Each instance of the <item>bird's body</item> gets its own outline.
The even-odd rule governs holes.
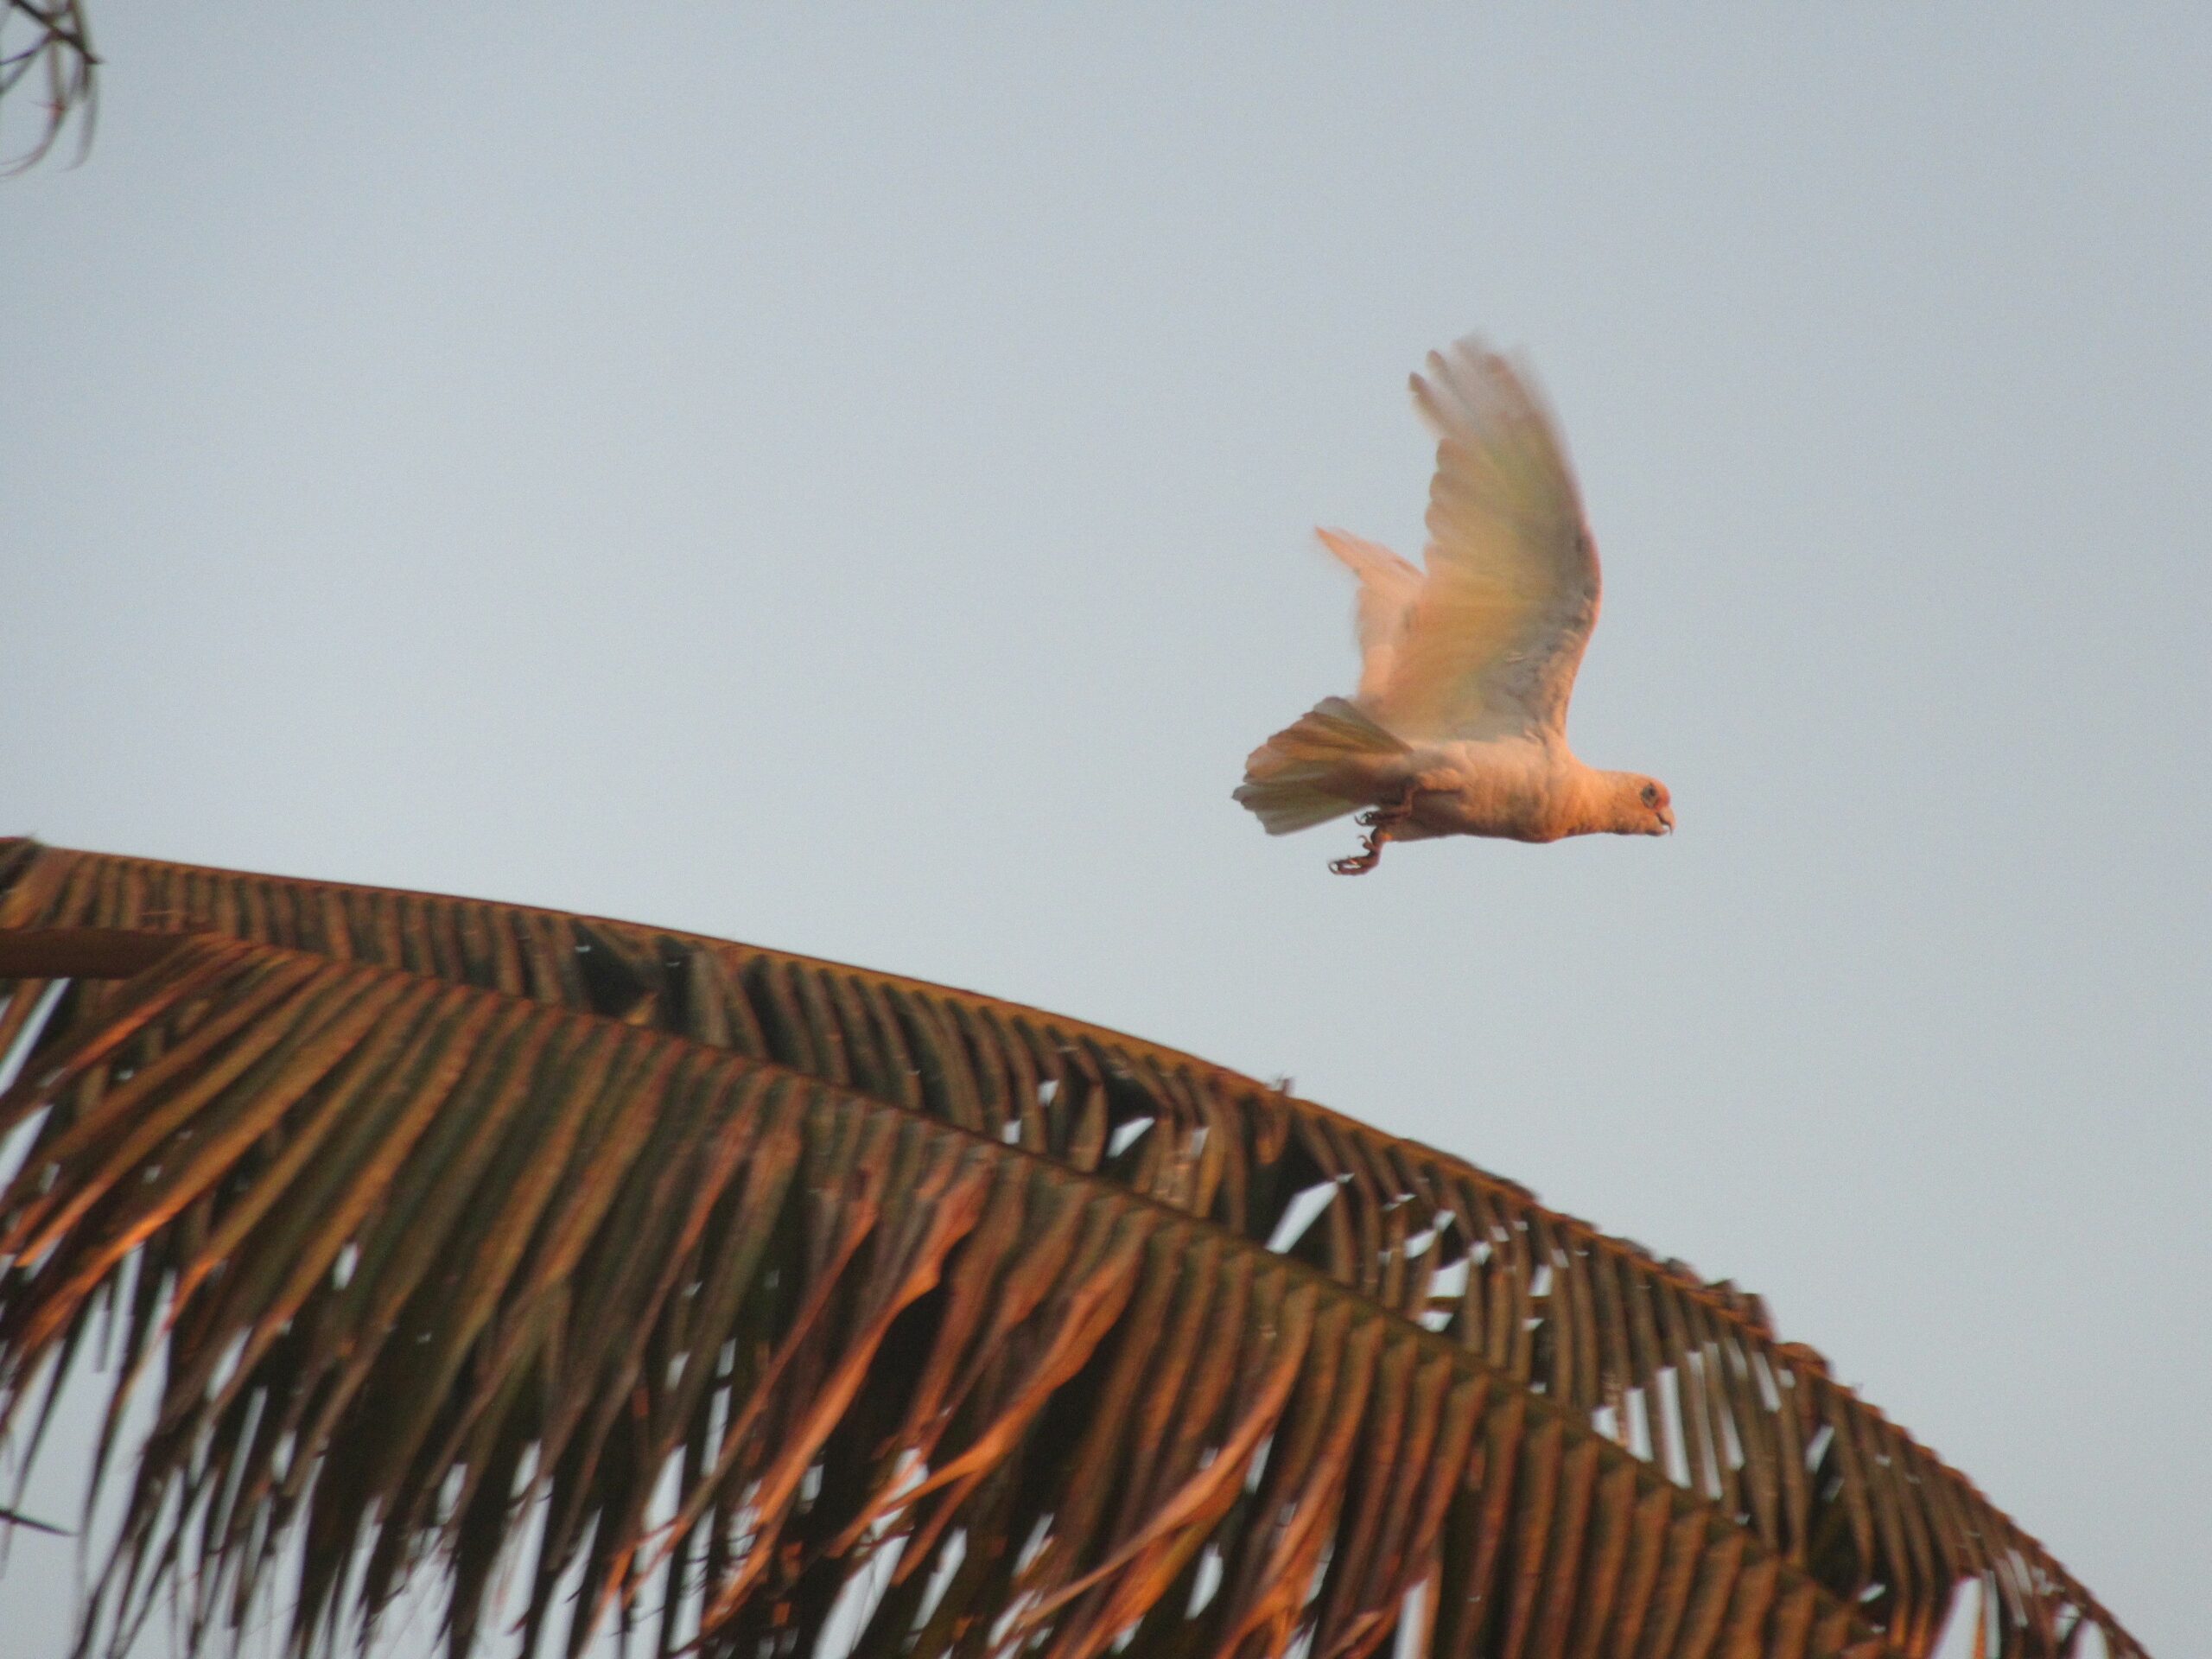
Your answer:
[[[1371,868],[1384,842],[1464,834],[1539,842],[1590,833],[1664,834],[1674,826],[1669,792],[1653,779],[1588,767],[1571,753],[1563,729],[1573,680],[1599,607],[1599,568],[1562,447],[1547,411],[1507,360],[1464,340],[1412,379],[1415,403],[1440,440],[1427,522],[1431,536],[1423,571],[1385,549],[1338,531],[1320,531],[1320,540],[1360,581],[1356,621],[1363,664],[1353,698],[1329,698],[1251,753],[1237,797],[1272,834],[1290,833],[1361,810],[1370,831],[1363,855],[1332,866],[1345,874]]]
[[[1377,806],[1404,800],[1411,791],[1409,811],[1389,839],[1406,841],[1460,834],[1544,843],[1579,834],[1614,831],[1625,811],[1629,833],[1643,833],[1651,816],[1636,795],[1646,780],[1633,774],[1600,772],[1576,759],[1562,742],[1523,734],[1410,746],[1399,761],[1353,769],[1347,778],[1355,801]]]

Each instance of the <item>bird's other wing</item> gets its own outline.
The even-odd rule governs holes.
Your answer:
[[[1338,530],[1321,528],[1315,532],[1324,546],[1354,573],[1360,585],[1356,608],[1356,633],[1363,660],[1359,692],[1363,700],[1376,696],[1389,679],[1398,645],[1402,639],[1424,580],[1420,571],[1392,550]]]
[[[1388,728],[1410,739],[1475,738],[1563,729],[1573,680],[1600,606],[1599,568],[1567,460],[1552,418],[1525,375],[1511,362],[1469,339],[1431,357],[1410,384],[1417,408],[1440,440],[1427,517],[1427,575],[1392,654],[1389,682],[1360,699]]]

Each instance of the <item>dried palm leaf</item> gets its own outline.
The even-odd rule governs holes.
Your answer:
[[[526,1645],[535,1651],[566,1597],[570,1654],[610,1609],[653,1624],[658,1648],[753,1656],[812,1649],[843,1609],[861,1659],[1005,1653],[1279,1656],[1299,1640],[1319,1659],[1371,1655],[1417,1601],[1433,1654],[1879,1656],[1897,1651],[1806,1573],[1564,1409],[1304,1265],[1090,1175],[775,1065],[659,1032],[400,970],[199,933],[150,960],[143,936],[29,932],[8,939],[14,966],[84,971],[111,948],[133,972],[0,1096],[0,1134],[37,1123],[0,1208],[0,1426],[33,1414],[96,1319],[127,1309],[110,1423],[156,1357],[158,1406],[86,1623],[87,1644],[126,1645],[166,1588],[180,1592],[188,1644],[238,1641],[297,1534],[293,1649],[324,1653],[372,1628],[411,1574],[443,1584],[448,1651],[472,1646],[500,1563],[522,1549]]]
[[[16,88],[35,76],[44,90],[38,134],[26,151],[11,161],[0,160],[0,177],[33,167],[50,152],[73,117],[80,117],[79,156],[89,146],[97,105],[96,68],[99,61],[91,47],[86,21],[79,0],[0,0],[0,101],[22,97]],[[20,17],[29,26],[28,41],[10,26]]]
[[[1866,1611],[1907,1653],[1929,1649],[1967,1583],[1980,1582],[1986,1640],[1999,1659],[2052,1652],[2094,1624],[2116,1656],[2141,1652],[2120,1624],[2032,1538],[1954,1471],[1832,1376],[1815,1350],[1777,1339],[1760,1300],[1539,1205],[1524,1187],[1192,1057],[1084,1024],[962,991],[696,935],[508,905],[273,877],[0,842],[0,926],[195,927],[488,988],[660,1029],[780,1064],[1028,1149],[1288,1252],[1593,1421],[1687,1488],[1713,1498],[1761,1541]],[[30,1014],[39,987],[26,983],[0,1007],[0,1039]],[[81,983],[54,1030],[99,1016],[100,994]]]

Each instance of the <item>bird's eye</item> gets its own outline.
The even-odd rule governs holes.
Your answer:
[[[1646,785],[1641,791],[1642,802],[1648,806],[1656,806],[1658,800],[1658,792],[1656,785]]]

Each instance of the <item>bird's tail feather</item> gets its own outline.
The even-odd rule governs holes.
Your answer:
[[[1272,736],[1248,758],[1244,783],[1234,791],[1235,799],[1258,816],[1268,835],[1282,835],[1315,826],[1356,810],[1363,800],[1344,791],[1358,776],[1357,762],[1406,753],[1408,746],[1347,701],[1331,696],[1289,727]]]

